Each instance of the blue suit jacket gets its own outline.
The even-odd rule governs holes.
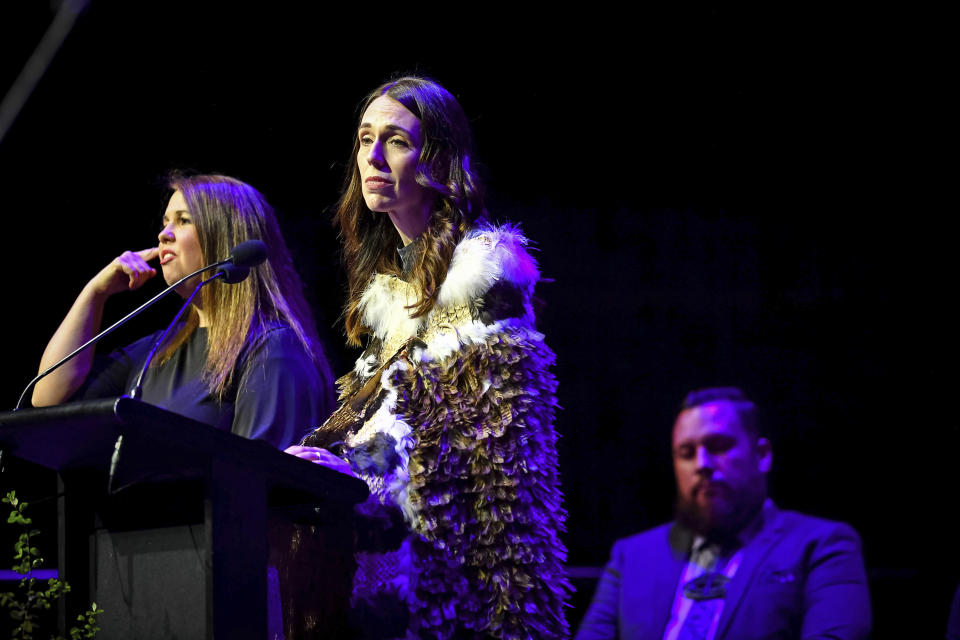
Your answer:
[[[869,637],[871,621],[869,594],[858,535],[850,526],[775,508],[767,510],[761,530],[743,549],[743,560],[728,588],[715,640],[736,640],[804,638],[857,639]],[[669,524],[617,541],[575,640],[623,639],[638,640],[661,640],[668,624],[678,582],[688,559],[693,534],[678,524]]]

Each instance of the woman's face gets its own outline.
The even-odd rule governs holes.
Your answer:
[[[416,182],[416,169],[422,144],[419,119],[397,101],[387,96],[380,96],[372,102],[363,115],[358,133],[359,145],[357,159],[362,185],[362,192],[367,206],[372,212],[389,212],[396,225],[399,220],[428,219],[434,193]]]
[[[162,219],[163,228],[158,236],[159,244],[159,256],[164,278],[168,285],[201,268],[205,264],[195,226],[181,191],[177,190],[171,197]]]

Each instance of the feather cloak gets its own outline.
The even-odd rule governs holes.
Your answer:
[[[376,274],[360,300],[363,320],[372,333],[370,345],[351,373],[340,379],[341,401],[348,404],[366,389],[367,400],[354,404],[353,425],[324,425],[304,443],[328,446],[334,439],[343,444],[343,454],[368,484],[378,505],[401,510],[406,536],[400,547],[358,553],[359,570],[354,592],[365,592],[369,602],[392,589],[409,607],[408,637],[435,638],[493,637],[509,639],[568,637],[569,631],[562,608],[571,588],[562,565],[567,552],[559,538],[564,522],[554,427],[556,381],[549,369],[556,358],[534,326],[533,292],[540,273],[519,229],[511,226],[476,228],[457,245],[433,310],[424,317],[410,319],[408,307],[416,298],[411,286],[399,277]],[[363,507],[375,519],[375,507]]]

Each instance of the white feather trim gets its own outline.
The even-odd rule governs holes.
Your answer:
[[[354,374],[364,380],[368,379],[376,370],[378,366],[378,361],[377,354],[373,353],[365,358],[362,356],[356,360],[354,368]]]
[[[481,230],[461,241],[455,249],[447,275],[436,300],[440,306],[452,306],[467,303],[483,295],[500,279],[520,285],[532,287],[540,277],[536,262],[526,248],[528,241],[515,226],[507,225],[502,227]]]
[[[449,357],[461,349],[463,345],[480,343],[484,342],[493,334],[510,332],[523,331],[531,342],[541,342],[544,338],[543,334],[529,327],[522,319],[508,318],[488,325],[478,321],[473,321],[456,327],[452,330],[438,335],[427,344],[427,349],[415,349],[411,355],[412,362],[431,362]]]
[[[537,264],[526,248],[528,241],[512,224],[499,227],[481,229],[473,232],[460,242],[455,249],[447,274],[438,294],[436,308],[450,307],[470,303],[483,295],[500,279],[531,290],[540,277]],[[363,292],[359,306],[363,322],[381,340],[391,339],[403,341],[418,334],[427,322],[427,317],[411,318],[408,306],[416,302],[412,287],[392,276],[376,274]],[[527,303],[526,316],[532,320],[532,310]]]
[[[376,274],[362,294],[359,307],[365,325],[372,329],[377,338],[384,340],[389,336],[402,335],[405,339],[414,336],[426,320],[422,317],[416,319],[410,318],[410,310],[405,307],[415,302],[411,290],[405,283],[387,275]]]
[[[406,517],[411,520],[416,517],[416,511],[410,503],[408,496],[409,475],[407,470],[410,452],[415,445],[411,426],[395,414],[397,395],[397,391],[390,382],[391,377],[398,371],[410,368],[406,362],[398,360],[385,370],[381,376],[381,385],[387,392],[377,411],[368,419],[360,430],[348,436],[346,442],[348,446],[354,447],[367,441],[379,432],[388,435],[395,441],[394,448],[401,462],[382,479],[383,486],[391,498],[401,509]],[[381,492],[381,479],[376,477],[365,478],[372,493],[378,494],[382,501],[388,497]]]
[[[349,446],[354,447],[368,441],[378,433],[383,433],[390,436],[397,444],[395,448],[397,453],[405,463],[408,457],[407,451],[401,448],[401,443],[412,431],[409,425],[395,415],[397,391],[390,383],[390,379],[397,371],[408,369],[409,365],[401,360],[397,360],[382,372],[380,380],[381,387],[387,392],[376,412],[368,418],[362,427],[356,432],[348,436],[346,441]]]

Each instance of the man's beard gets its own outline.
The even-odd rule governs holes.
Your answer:
[[[700,507],[693,498],[688,498],[678,495],[675,504],[676,520],[698,534],[712,540],[721,541],[731,540],[759,513],[765,499],[765,492],[760,491],[734,496],[728,501],[715,501],[708,507]]]

